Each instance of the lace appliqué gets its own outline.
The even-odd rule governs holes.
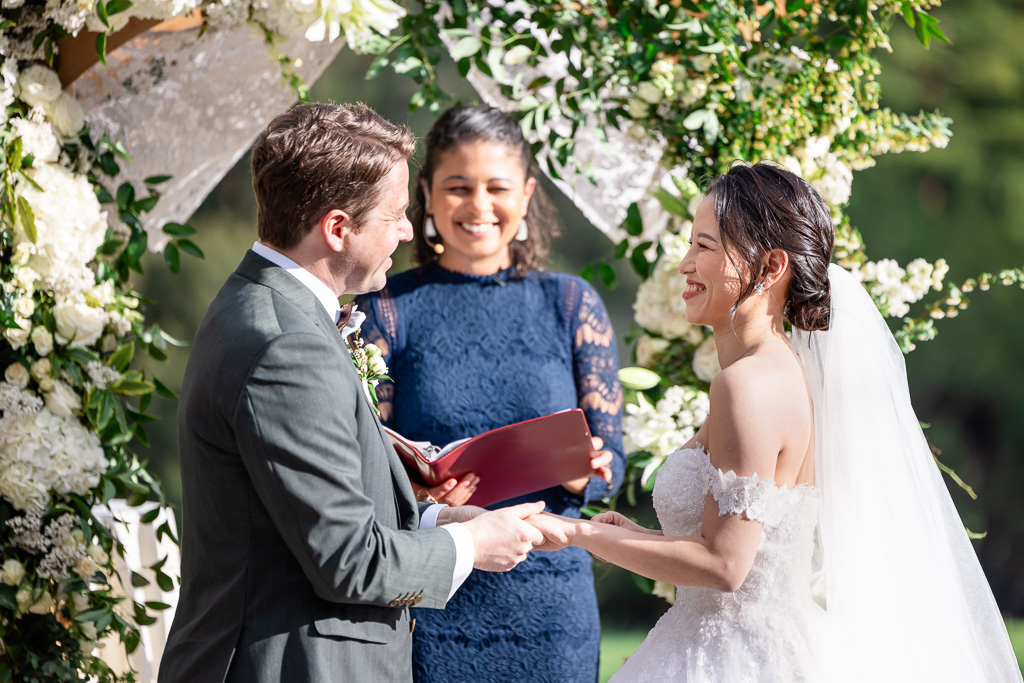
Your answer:
[[[723,472],[712,464],[708,458],[705,474],[708,482],[708,489],[718,504],[719,508],[719,516],[743,514],[747,519],[770,525],[777,525],[795,500],[792,494],[794,489],[778,487],[772,479],[760,480],[756,473],[748,477],[740,477],[733,471]],[[799,486],[795,489],[810,489],[808,486]]]

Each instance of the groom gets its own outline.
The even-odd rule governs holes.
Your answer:
[[[544,509],[540,502],[487,513],[478,508],[418,507],[404,470],[382,430],[348,352],[338,296],[381,289],[397,243],[411,239],[408,209],[408,160],[416,143],[409,129],[389,123],[364,105],[303,104],[273,120],[252,150],[252,178],[257,201],[259,239],[218,294],[199,327],[183,382],[178,418],[183,507],[181,596],[158,676],[161,683],[316,681],[407,681],[411,679],[411,605],[441,609],[472,570],[505,571],[516,565],[544,537],[523,519]]]

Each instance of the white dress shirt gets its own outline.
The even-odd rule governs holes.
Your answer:
[[[323,281],[280,252],[258,241],[251,247],[255,253],[280,267],[293,276],[310,290],[322,304],[333,321],[337,323],[340,317],[341,309],[337,296]],[[447,599],[450,599],[472,571],[475,552],[475,548],[470,532],[461,523],[451,523],[440,527],[451,535],[456,547],[456,558],[451,589]],[[439,512],[448,505],[436,504],[426,509],[421,516],[419,529],[435,528]],[[357,329],[365,319],[365,314],[353,308],[352,316],[342,332],[346,337]]]

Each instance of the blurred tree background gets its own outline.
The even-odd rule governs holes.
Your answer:
[[[903,264],[916,257],[949,259],[951,280],[960,281],[981,271],[1024,264],[1024,44],[1016,40],[1024,31],[1024,3],[1018,0],[954,3],[935,11],[953,45],[933,44],[926,52],[904,26],[893,30],[893,53],[881,59],[883,103],[900,112],[940,109],[954,120],[954,136],[947,150],[882,157],[876,167],[856,174],[849,214],[864,235],[871,259],[895,258]],[[975,544],[1003,612],[1024,616],[1024,497],[1018,491],[1024,484],[1024,356],[1022,352],[1024,292],[998,287],[987,293],[971,293],[972,305],[959,319],[938,321],[939,340],[922,345],[906,359],[918,418],[931,425],[928,438],[943,452],[941,457],[972,485],[980,498],[972,500],[953,484],[951,490],[966,525],[989,536]],[[179,277],[171,276],[153,254],[137,289],[158,304],[148,310],[169,334],[190,341],[207,306],[255,238],[255,208],[245,156],[192,218],[206,260],[185,259]],[[413,83],[387,72],[372,82],[362,79],[371,60],[345,51],[312,89],[312,99],[341,102],[364,101],[392,121],[407,123],[421,137],[434,119],[428,112],[407,113]],[[560,211],[565,229],[554,245],[552,269],[578,273],[585,264],[612,257],[613,247],[549,182],[544,186]],[[659,598],[638,595],[627,572],[603,565],[596,572],[603,615],[615,614],[615,628],[649,628],[668,606]],[[157,398],[161,420],[149,429],[153,448],[146,453],[163,479],[171,503],[179,504],[174,402]],[[632,362],[628,339],[637,279],[622,265],[615,289],[601,289],[617,331],[622,365]],[[168,386],[179,388],[188,354],[188,346],[170,350],[171,362],[151,367]],[[628,511],[647,524],[655,523],[649,496],[641,496],[637,509]],[[451,74],[445,84],[467,101],[475,99],[470,87]],[[408,268],[411,251],[404,244],[395,259],[395,272]]]

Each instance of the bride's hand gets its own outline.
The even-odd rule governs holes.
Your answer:
[[[545,536],[545,543],[533,549],[542,551],[552,551],[562,549],[572,544],[578,520],[575,520],[545,512],[527,518],[524,520],[539,530]]]
[[[654,535],[662,535],[660,531],[645,528],[633,522],[623,515],[614,511],[605,511],[591,518],[591,522],[613,525],[632,531]]]

